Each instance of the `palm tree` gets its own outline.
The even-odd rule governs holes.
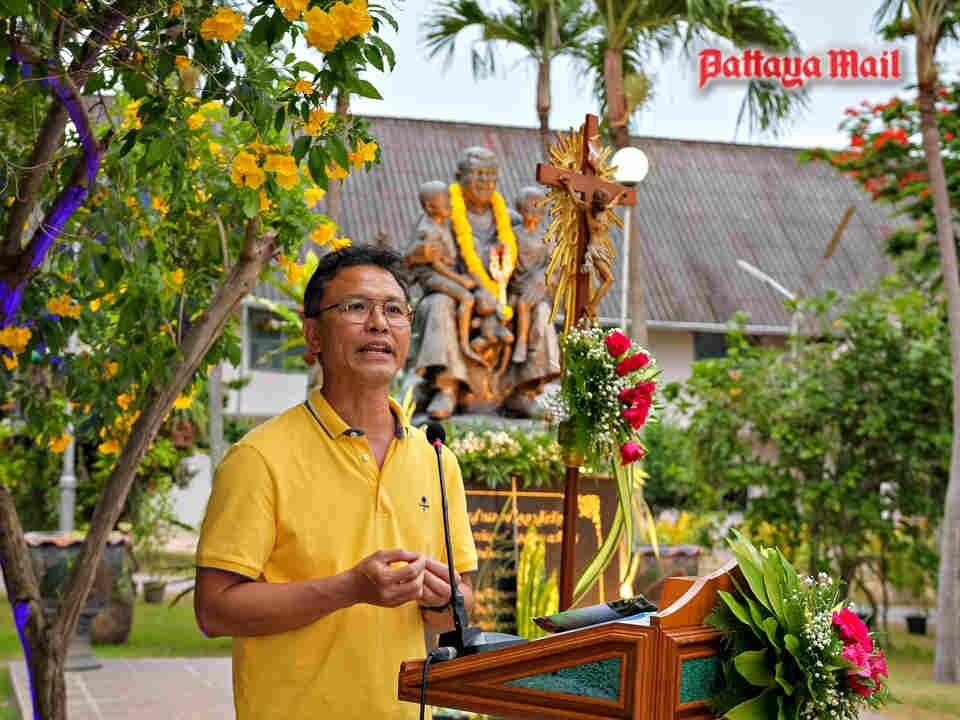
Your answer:
[[[496,50],[500,43],[519,46],[537,66],[536,109],[539,120],[541,139],[545,158],[551,141],[549,123],[551,104],[551,64],[555,58],[570,51],[593,24],[590,11],[585,9],[581,0],[510,0],[508,9],[499,11],[483,9],[476,0],[445,0],[422,22],[423,38],[429,57],[444,56],[444,67],[448,68],[455,54],[457,40],[468,31],[479,31],[479,37],[473,41],[470,54],[471,66],[475,80],[488,77],[496,71]]]
[[[684,50],[690,50],[696,42],[707,40],[725,40],[740,48],[763,48],[772,52],[786,52],[797,48],[795,36],[761,0],[713,0],[709,2],[694,0],[596,0],[596,20],[600,34],[578,51],[579,56],[593,75],[614,144],[618,149],[629,145],[629,119],[645,98],[647,90],[642,69],[644,58],[652,52],[666,54],[680,41]],[[777,121],[783,118],[797,105],[805,102],[805,94],[785,91],[776,81],[754,81],[748,84],[746,96],[738,118],[738,124],[747,118],[751,129],[777,130]]]
[[[650,84],[643,70],[644,60],[654,52],[665,56],[678,42],[688,52],[697,41],[725,39],[739,48],[758,47],[775,52],[788,51],[797,47],[795,36],[761,0],[595,0],[598,35],[573,50],[593,77],[596,95],[600,98],[606,127],[617,149],[630,145],[629,120],[650,94]],[[797,106],[806,103],[804,92],[788,92],[774,80],[752,80],[748,84],[745,98],[738,116],[738,127],[745,118],[751,129],[776,130],[779,121]],[[640,252],[632,252],[629,267],[631,337],[642,345],[647,343],[647,311],[645,299],[645,280]]]
[[[939,73],[935,60],[939,44],[946,36],[955,38],[960,22],[960,3],[956,0],[882,0],[875,18],[887,36],[914,35],[917,78],[917,101],[921,122],[921,139],[932,194],[944,289],[946,294],[954,381],[953,394],[953,439],[950,469],[941,530],[934,676],[935,682],[960,683],[960,594],[957,589],[960,570],[960,276],[958,272],[954,210],[950,206],[946,178],[942,161],[935,103],[939,84]]]

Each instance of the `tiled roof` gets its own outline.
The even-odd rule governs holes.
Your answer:
[[[726,323],[735,310],[747,311],[751,324],[783,327],[790,323],[777,292],[736,265],[740,258],[795,292],[800,289],[819,261],[848,205],[857,207],[832,258],[826,264],[813,289],[851,290],[888,269],[883,252],[885,237],[894,224],[890,215],[874,203],[853,183],[822,163],[797,164],[797,149],[638,137],[633,142],[649,156],[650,173],[637,190],[638,202],[635,211],[639,247],[644,262],[649,316],[655,323]],[[485,145],[497,153],[501,162],[499,189],[511,207],[520,188],[533,183],[536,164],[541,160],[536,129],[396,118],[370,117],[371,128],[382,148],[382,164],[367,172],[353,173],[343,186],[340,222],[343,234],[359,242],[374,242],[378,233],[385,233],[391,247],[404,247],[419,214],[417,187],[426,180],[453,181],[459,150],[470,145]],[[619,318],[619,288],[614,285],[601,306],[602,317]],[[619,230],[613,238],[619,248]]]

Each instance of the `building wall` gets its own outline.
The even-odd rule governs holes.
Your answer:
[[[248,417],[267,418],[278,414],[282,411],[304,401],[306,396],[307,376],[303,373],[250,370],[243,371],[231,366],[225,366],[223,374],[225,383],[243,377],[250,381],[241,388],[227,391],[227,404],[225,412],[229,415]]]
[[[684,381],[689,377],[691,364],[694,360],[694,354],[693,333],[686,331],[678,331],[655,329],[649,329],[648,334],[649,346],[652,354],[662,371],[661,382]]]

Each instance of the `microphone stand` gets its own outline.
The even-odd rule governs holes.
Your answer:
[[[463,657],[466,645],[465,628],[467,628],[468,622],[464,598],[455,580],[455,573],[449,519],[449,514],[442,461],[442,440],[438,438],[432,442],[436,454],[441,493],[441,503],[445,540],[445,544],[451,593],[450,606],[453,613],[454,630],[440,634],[438,643],[442,647],[453,647],[456,651],[458,657]]]
[[[463,596],[455,580],[455,575],[446,488],[442,462],[442,445],[445,433],[438,423],[437,430],[428,427],[428,439],[435,449],[440,483],[442,512],[445,544],[451,593],[449,604],[453,613],[454,630],[439,634],[438,644],[441,648],[448,647],[454,649],[457,657],[527,642],[525,638],[504,633],[483,631],[478,627],[468,627],[468,620]],[[435,657],[435,661],[450,659],[446,657]]]

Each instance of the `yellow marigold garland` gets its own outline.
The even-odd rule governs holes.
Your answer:
[[[481,259],[477,253],[474,245],[471,226],[467,218],[467,209],[459,183],[454,183],[449,186],[451,214],[451,221],[459,249],[469,271],[478,278],[482,285],[496,297],[500,295],[498,284],[487,272]],[[506,248],[504,263],[510,277],[515,269],[518,252],[516,238],[513,232],[511,220],[506,204],[501,194],[494,191],[491,200],[491,208],[494,216],[498,239]],[[503,309],[510,315],[512,309],[507,306]]]

